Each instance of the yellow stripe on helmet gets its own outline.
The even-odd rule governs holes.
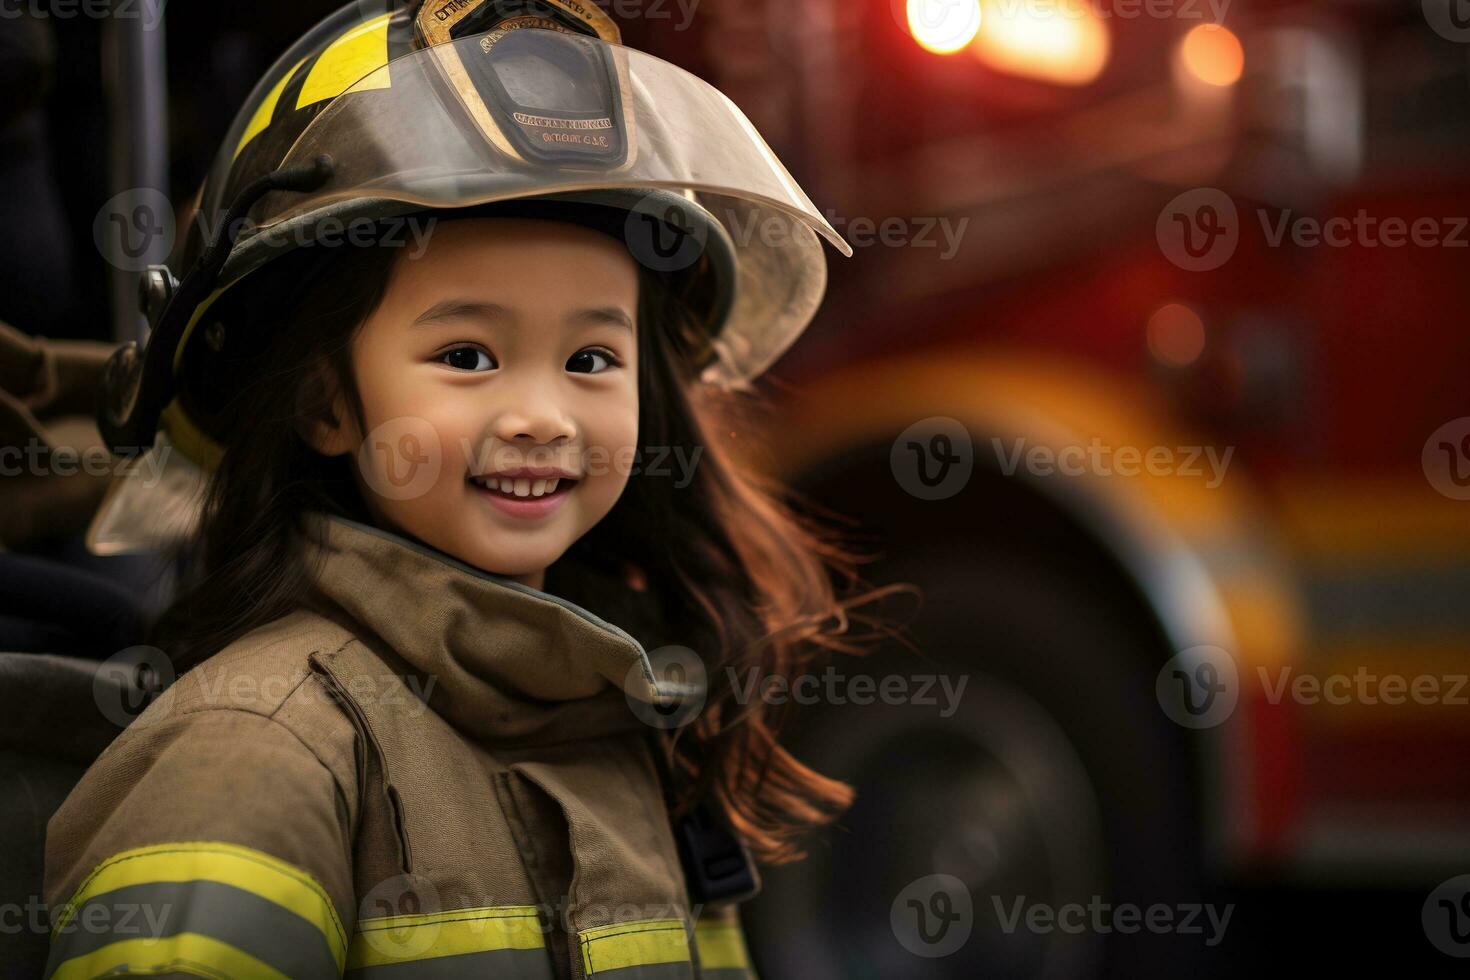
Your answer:
[[[336,97],[386,64],[388,60],[388,25],[391,14],[385,13],[356,26],[331,43],[319,56],[307,75],[296,104],[297,109]],[[388,72],[382,72],[362,85],[362,89],[389,88]]]
[[[283,91],[289,82],[307,59],[303,58],[277,81],[253,114],[234,151],[233,157],[238,157],[248,143],[269,126]]]

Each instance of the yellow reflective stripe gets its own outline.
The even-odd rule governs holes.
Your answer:
[[[689,961],[690,957],[684,925],[680,919],[657,919],[615,924],[581,931],[579,936],[586,972],[590,974],[635,966]]]
[[[236,147],[233,156],[237,157],[249,141],[261,132],[269,125],[283,90],[307,59],[303,58],[279,79],[253,114]]]
[[[89,980],[101,976],[151,976],[163,973],[183,973],[222,980],[250,977],[254,980],[286,980],[290,978],[234,947],[206,936],[192,933],[182,933],[160,939],[147,938],[123,940],[112,943],[89,954],[71,959],[62,964],[47,980]]]
[[[385,13],[359,25],[332,42],[320,55],[310,70],[296,103],[298,109],[338,96],[355,83],[387,64],[388,50],[387,30],[390,14]],[[388,73],[384,72],[365,85],[363,89],[389,87]]]
[[[173,447],[202,470],[211,472],[217,469],[224,455],[224,448],[198,428],[183,410],[176,398],[164,408],[160,415],[161,426],[167,434]]]
[[[195,933],[179,933],[162,939],[123,939],[83,956],[63,962],[48,980],[90,980],[94,977],[152,977],[162,973],[187,973],[199,977],[216,977],[220,980],[233,980],[237,977],[249,977],[254,980],[292,980],[286,975],[226,943]]]
[[[346,959],[346,935],[330,896],[308,873],[284,861],[251,848],[220,842],[189,842],[146,846],[121,852],[101,863],[82,883],[53,926],[53,938],[88,899],[121,888],[158,882],[215,881],[239,888],[291,911],[316,927],[325,936],[340,971]]]
[[[706,969],[731,968],[750,969],[750,961],[740,925],[733,922],[699,921],[695,928],[695,938],[701,966]]]
[[[461,954],[508,949],[542,949],[545,944],[537,909],[533,906],[502,906],[454,910],[432,913],[378,917],[359,921],[348,952],[348,970]]]

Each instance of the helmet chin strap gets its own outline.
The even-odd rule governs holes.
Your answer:
[[[114,454],[127,457],[140,455],[152,447],[160,415],[174,395],[172,362],[192,314],[214,291],[224,266],[236,243],[238,227],[253,206],[266,194],[273,191],[308,192],[320,188],[336,171],[330,156],[323,154],[304,166],[277,169],[254,180],[237,194],[210,242],[171,297],[147,343],[146,351],[140,354],[136,341],[129,341],[112,354],[104,368],[97,422],[103,439]]]

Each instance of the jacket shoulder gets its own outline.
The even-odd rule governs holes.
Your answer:
[[[185,723],[206,713],[252,714],[274,721],[297,737],[330,770],[345,790],[356,785],[359,762],[358,733],[351,717],[313,669],[310,659],[314,653],[334,651],[355,639],[351,631],[314,612],[302,609],[249,632],[182,675],[142,712],[117,740],[125,742],[133,734],[143,735],[164,717]]]

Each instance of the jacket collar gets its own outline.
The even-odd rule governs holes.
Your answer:
[[[350,630],[395,672],[418,675],[430,707],[457,728],[478,738],[539,743],[644,727],[630,706],[631,699],[650,704],[672,705],[695,692],[656,675],[642,645],[629,633],[569,600],[473,567],[411,539],[336,516],[314,514],[308,516],[309,547],[315,548],[313,590],[304,602]]]

